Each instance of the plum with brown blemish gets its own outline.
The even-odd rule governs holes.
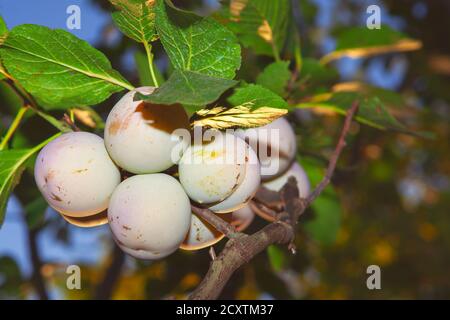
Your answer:
[[[191,145],[185,152],[179,164],[179,177],[181,183],[189,197],[195,202],[208,207],[213,211],[219,213],[227,213],[238,209],[244,206],[249,199],[251,199],[257,190],[260,183],[260,169],[258,160],[255,152],[241,139],[231,134],[217,131],[213,135],[213,141],[209,141],[205,138],[203,142]]]
[[[181,105],[160,105],[148,103],[140,100],[134,101],[134,97],[137,92],[148,95],[154,91],[155,87],[141,87],[129,92],[121,98],[113,108],[107,118],[104,135],[106,147],[111,157],[118,166],[132,173],[139,174],[156,173],[166,170],[178,162],[179,158],[176,152],[179,146],[181,153],[187,146],[187,141],[180,141],[171,136],[174,131],[181,128],[188,129],[189,125],[188,115]]]
[[[123,251],[137,258],[144,259],[157,259],[162,258],[174,252],[184,240],[191,224],[191,209],[189,199],[179,182],[174,178],[166,174],[160,173],[156,174],[136,175],[125,180],[117,187],[112,196],[108,210],[109,224],[113,234],[114,238]]]
[[[69,222],[74,218],[83,218],[99,214],[107,208],[110,197],[116,187],[121,181],[120,172],[108,155],[102,138],[94,134],[83,132],[73,132],[64,134],[47,144],[39,153],[36,161],[34,174],[37,185],[42,194],[51,207],[67,217]]]

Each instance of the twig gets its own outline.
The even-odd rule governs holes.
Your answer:
[[[77,132],[81,131],[75,124],[70,116],[65,113],[64,114],[63,119],[62,119],[64,123],[66,123],[73,131]]]
[[[265,220],[271,222],[276,221],[278,216],[278,212],[267,207],[261,203],[252,200],[248,203],[252,211]]]
[[[340,135],[337,145],[329,161],[329,164],[325,175],[323,179],[319,184],[307,198],[305,204],[305,208],[309,206],[322,192],[330,182],[333,174],[336,168],[337,162],[346,144],[345,139],[349,131],[351,124],[353,118],[359,107],[359,102],[355,101],[347,112],[343,128]]]
[[[240,237],[232,238],[226,243],[225,247],[219,255],[211,262],[209,270],[202,281],[196,289],[190,294],[189,299],[214,299],[218,298],[223,289],[235,271],[265,249],[270,245],[275,243],[282,244],[288,244],[288,249],[295,253],[295,246],[293,246],[293,240],[295,236],[295,228],[298,218],[326,187],[330,181],[340,155],[345,145],[345,138],[348,133],[352,119],[358,108],[359,104],[356,101],[348,111],[340,137],[334,152],[330,159],[326,174],[324,178],[307,199],[300,199],[295,178],[291,177],[282,189],[279,194],[284,204],[284,210],[279,216],[279,220],[269,224],[259,231],[252,235],[248,235],[242,234]],[[204,215],[209,217],[210,214]]]
[[[209,254],[211,258],[211,260],[215,260],[217,257],[213,246],[211,246],[209,250]]]
[[[252,200],[261,204],[268,208],[275,210],[279,210],[282,208],[283,204],[282,200],[279,193],[275,191],[270,190],[263,186],[260,186],[260,187]]]
[[[125,255],[121,249],[116,245],[114,243],[114,248],[112,254],[112,260],[110,265],[107,270],[105,275],[101,282],[98,285],[95,290],[94,297],[97,300],[106,300],[111,298],[114,290],[116,286],[117,282],[120,277],[123,265],[125,261]]]
[[[201,208],[191,205],[191,210],[198,216],[205,220],[213,226],[220,232],[224,234],[229,238],[232,238],[240,235],[240,233],[235,229],[236,228],[221,218],[210,210],[205,208]]]
[[[216,299],[235,271],[244,264],[249,262],[251,259],[264,250],[270,245],[276,243],[289,243],[294,235],[293,229],[288,227],[288,225],[275,222],[268,225],[251,236],[245,235],[238,239],[230,239],[223,250],[217,258],[211,262],[210,267],[205,277],[196,289],[190,294],[189,299],[195,300]]]
[[[40,255],[39,248],[37,244],[37,239],[40,229],[38,228],[30,228],[27,223],[26,213],[22,211],[22,216],[25,226],[26,226],[29,250],[29,256],[32,267],[31,281],[36,293],[40,300],[48,300],[49,298],[46,285],[45,280],[41,272],[43,264]]]

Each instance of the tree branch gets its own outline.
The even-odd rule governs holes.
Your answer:
[[[306,209],[321,193],[330,182],[332,176],[339,158],[345,145],[345,139],[349,131],[352,120],[359,106],[359,102],[354,102],[348,111],[345,120],[337,145],[330,159],[329,163],[325,176],[309,196],[305,199],[300,199],[297,183],[294,177],[290,177],[285,185],[278,194],[283,204],[283,210],[279,213],[277,221],[269,224],[259,231],[251,235],[246,235],[241,233],[229,240],[222,251],[211,263],[208,271],[204,278],[197,288],[189,295],[189,299],[217,299],[233,274],[238,268],[247,263],[271,244],[289,244],[290,249],[295,253],[295,249],[292,245],[295,235],[295,227],[299,217]],[[278,204],[278,198],[272,193],[264,190],[257,195],[256,199],[268,203],[275,200]],[[223,221],[211,212],[207,210],[200,209],[199,212],[206,214],[203,217],[215,226],[214,219],[208,220],[214,216]],[[267,195],[270,201],[264,198],[263,194]],[[219,221],[219,228],[224,226]],[[223,229],[226,233],[231,231]]]
[[[343,128],[340,135],[337,145],[330,159],[328,167],[325,175],[323,179],[319,184],[313,191],[306,200],[305,207],[308,207],[323,191],[330,182],[333,174],[336,168],[337,162],[346,144],[345,139],[349,131],[351,124],[353,118],[359,107],[359,102],[355,101],[347,112]]]
[[[95,290],[94,297],[97,300],[104,300],[111,299],[114,290],[118,280],[120,277],[123,265],[125,261],[125,255],[121,249],[115,244],[114,245],[112,256],[112,260],[103,279],[98,285]]]
[[[28,226],[26,213],[23,210],[22,216],[27,232],[27,237],[29,250],[29,254],[30,262],[32,266],[31,282],[40,300],[48,300],[49,296],[48,294],[45,280],[41,272],[43,264],[40,254],[39,249],[37,242],[37,238],[41,229],[39,228],[32,228]]]
[[[30,258],[33,269],[31,280],[38,296],[40,300],[48,300],[49,298],[46,286],[45,281],[41,273],[41,271],[43,264],[40,257],[39,251],[36,240],[39,230],[30,228],[29,229],[27,225],[28,233],[28,241],[30,252]]]
[[[221,218],[216,214],[210,210],[205,208],[201,208],[191,205],[191,210],[198,216],[204,219],[220,232],[224,234],[229,238],[236,237],[240,233],[235,229],[236,228]]]

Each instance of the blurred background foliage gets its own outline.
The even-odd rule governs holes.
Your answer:
[[[379,99],[400,122],[383,120],[385,128],[394,130],[380,130],[355,122],[331,187],[321,196],[300,220],[296,254],[292,255],[283,247],[273,246],[237,272],[226,287],[221,297],[237,299],[359,299],[450,298],[450,180],[449,129],[450,107],[450,43],[448,38],[450,1],[398,0],[370,1],[358,0],[292,0],[293,24],[285,27],[297,29],[300,35],[301,57],[295,55],[295,47],[285,49],[285,56],[302,64],[299,78],[285,98],[305,106],[290,113],[290,120],[295,125],[299,143],[298,159],[305,168],[313,184],[320,180],[342,124],[342,117],[338,115],[339,105],[354,98],[348,91],[355,91],[368,99]],[[114,246],[105,226],[90,230],[80,230],[68,225],[56,214],[47,209],[35,186],[31,166],[26,171],[9,204],[5,225],[0,231],[0,298],[73,298],[158,299],[172,296],[182,298],[197,285],[208,268],[210,259],[207,250],[192,252],[179,251],[163,261],[143,262],[121,255]],[[355,40],[363,45],[372,34],[365,28],[363,34],[349,35],[350,27],[365,27],[367,6],[375,3],[382,8],[381,23],[423,42],[422,49],[408,53],[388,53],[359,59],[341,58],[322,66],[318,60],[335,49],[344,47]],[[143,53],[133,41],[121,35],[108,17],[111,7],[106,0],[89,0],[81,10],[96,10],[105,22],[100,36],[92,43],[108,56],[114,66],[135,85],[150,83]],[[256,53],[270,53],[270,48],[247,39],[250,48],[243,49],[243,63],[238,77],[250,82],[267,83],[267,79],[256,77],[274,58]],[[41,118],[29,115],[13,140],[14,146],[34,146],[52,134],[55,130]],[[4,132],[22,102],[6,85],[0,82],[0,133]],[[216,1],[173,1],[177,6],[196,11],[203,15],[213,13],[219,19],[223,14]],[[66,290],[67,264],[80,264],[82,271],[82,290]],[[374,263],[382,269],[381,290],[368,290],[366,268]],[[81,126],[101,128],[101,119],[90,111],[80,109],[75,115]],[[154,48],[161,80],[172,70],[159,45]],[[322,108],[311,108],[304,98],[330,92],[344,94],[321,100]],[[94,109],[103,118],[120,96],[116,94]],[[248,232],[257,231],[265,222],[257,217]],[[404,134],[407,128],[415,131],[416,135]],[[276,85],[272,90],[283,94]],[[334,108],[328,108],[331,98]]]

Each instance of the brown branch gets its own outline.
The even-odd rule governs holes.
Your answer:
[[[211,261],[210,267],[206,275],[200,284],[190,295],[189,299],[197,300],[216,299],[233,274],[239,267],[248,262],[256,255],[264,250],[270,245],[276,243],[286,243],[290,242],[293,236],[293,229],[286,224],[276,222],[268,225],[254,234],[250,235],[242,235],[241,237],[235,238],[229,240],[220,254],[215,260]]]
[[[27,231],[27,238],[29,249],[29,255],[30,261],[32,268],[31,282],[40,300],[48,300],[49,296],[47,290],[46,283],[41,271],[42,271],[43,263],[41,259],[40,254],[39,248],[37,242],[37,238],[41,229],[39,228],[32,228],[28,226],[27,220],[27,216],[24,210],[22,213],[23,220]]]
[[[305,203],[305,208],[309,206],[323,191],[330,182],[333,174],[336,168],[337,162],[346,144],[345,139],[349,131],[351,124],[353,118],[359,107],[359,102],[355,101],[347,112],[344,124],[336,147],[330,159],[328,167],[325,175],[323,179],[319,184],[308,197]]]
[[[345,138],[349,131],[352,119],[358,108],[359,104],[355,102],[348,111],[346,117],[337,145],[330,159],[328,167],[324,178],[314,190],[307,199],[300,199],[295,177],[291,177],[279,193],[283,203],[283,210],[278,216],[278,220],[269,224],[259,231],[251,235],[240,234],[236,237],[231,238],[226,244],[221,253],[211,262],[209,270],[202,281],[196,289],[190,294],[189,299],[217,299],[227,283],[235,271],[265,249],[270,245],[276,243],[289,245],[289,249],[295,252],[295,248],[293,245],[293,240],[295,236],[295,226],[299,217],[306,209],[320,194],[330,182],[333,173],[340,155],[345,145]],[[273,200],[273,194],[267,193]]]
[[[112,259],[111,263],[108,268],[104,277],[95,289],[94,298],[97,300],[104,300],[111,299],[113,293],[117,283],[120,277],[123,265],[125,261],[125,255],[121,249],[116,245],[114,244],[112,255]]]
[[[31,263],[33,267],[33,272],[31,278],[33,285],[40,300],[48,300],[49,298],[47,291],[46,284],[41,272],[43,264],[40,257],[39,250],[37,244],[37,236],[40,230],[27,227],[28,233],[28,241],[30,252],[30,257]]]
[[[261,185],[252,200],[261,204],[268,208],[275,210],[279,210],[282,208],[283,204],[282,200],[279,193],[275,191],[267,189],[267,188]]]
[[[205,208],[201,208],[191,205],[191,210],[198,216],[204,219],[213,226],[220,232],[224,234],[229,238],[236,237],[240,233],[235,229],[236,228],[221,218],[216,214],[210,210]]]
[[[73,131],[77,132],[81,131],[72,120],[66,113],[64,113],[62,121],[68,125]]]

